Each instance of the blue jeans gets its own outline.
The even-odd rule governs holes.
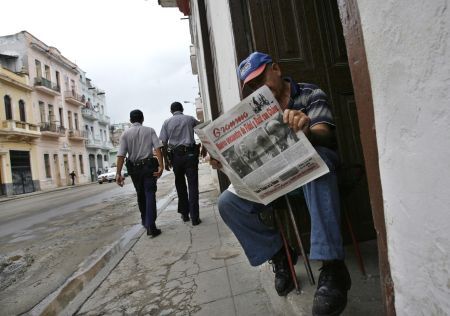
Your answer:
[[[322,147],[315,147],[317,151],[329,168],[330,172],[311,182],[302,187],[311,218],[311,237],[310,260],[323,260],[344,259],[344,253],[341,233],[340,206],[339,193],[337,183],[336,169],[338,162],[338,157],[335,151]],[[270,228],[261,222],[258,214],[271,205],[266,206],[240,198],[235,194],[227,190],[220,195],[218,203],[219,212],[222,218],[238,239],[251,265],[256,266],[261,264],[270,259],[282,246],[282,240],[278,231]]]

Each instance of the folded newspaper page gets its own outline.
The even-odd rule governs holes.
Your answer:
[[[228,176],[232,184],[232,188],[228,188],[242,198],[266,205],[277,198],[329,172],[328,168],[302,131],[295,133],[283,121],[283,116],[281,108],[268,87],[263,86],[228,111],[212,122],[206,122],[196,127],[195,131],[202,143],[208,151],[211,157],[221,162],[223,167],[222,171]]]

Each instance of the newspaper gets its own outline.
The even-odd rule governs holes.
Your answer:
[[[277,198],[329,172],[328,168],[302,131],[295,133],[283,121],[283,116],[281,108],[268,87],[264,85],[214,121],[206,122],[196,127],[195,131],[202,143],[208,151],[211,157],[221,162],[223,167],[222,171],[227,175],[233,186],[229,188],[242,198],[266,205]]]

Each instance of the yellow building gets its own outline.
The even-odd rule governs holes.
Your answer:
[[[0,195],[7,195],[27,193],[40,190],[39,173],[36,145],[36,141],[41,135],[37,119],[34,114],[31,98],[31,94],[32,88],[29,84],[29,79],[27,75],[20,75],[0,66],[0,102],[1,106],[0,115]],[[7,57],[14,59],[13,55]]]

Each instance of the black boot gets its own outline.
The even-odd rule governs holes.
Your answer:
[[[181,220],[182,218],[183,222],[187,222],[191,220],[190,219],[189,214],[181,214]]]
[[[272,265],[273,271],[275,274],[275,278],[274,282],[275,288],[279,296],[285,296],[294,288],[294,284],[288,262],[288,260],[283,246],[269,261]],[[292,260],[294,265],[296,264],[298,256],[291,248],[289,248],[291,255]]]
[[[347,303],[347,292],[351,286],[351,280],[345,262],[336,260],[334,261],[325,262],[322,266],[317,288],[314,298],[312,312],[313,316],[331,316],[340,315],[345,308]]]
[[[151,237],[152,238],[154,238],[161,234],[161,230],[155,227],[149,227],[151,228],[147,228],[147,235]]]

